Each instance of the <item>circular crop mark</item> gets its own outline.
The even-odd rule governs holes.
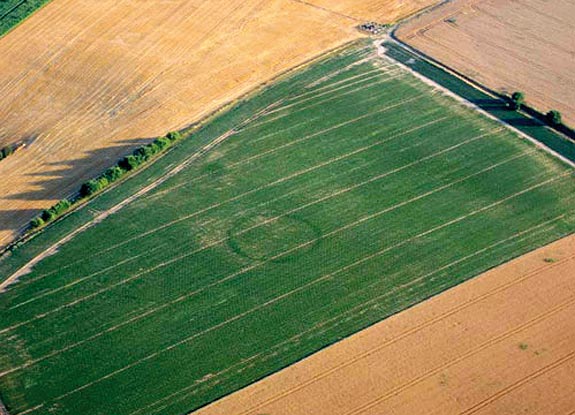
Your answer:
[[[253,260],[267,260],[275,262],[283,262],[288,261],[316,247],[321,236],[319,229],[304,219],[289,215],[274,214],[270,212],[265,212],[243,218],[236,222],[228,234],[228,245],[235,252],[240,255]]]

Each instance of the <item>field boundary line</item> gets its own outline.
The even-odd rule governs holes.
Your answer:
[[[472,83],[454,71],[442,64],[431,59],[416,49],[404,43],[395,36],[394,29],[386,39],[379,39],[374,42],[378,50],[378,54],[381,58],[391,60],[408,71],[414,76],[460,102],[473,109],[485,116],[499,123],[557,159],[575,169],[575,163],[563,155],[547,146],[538,140],[497,117],[491,114],[472,102],[413,69],[401,62],[385,54],[384,40],[388,40],[405,51],[414,55],[423,61],[440,69],[450,75],[459,79],[474,88],[498,100],[501,98],[495,96],[489,91],[482,86],[476,83]],[[534,118],[526,115],[529,118]]]
[[[421,324],[407,331],[379,346],[364,353],[367,357],[394,343],[444,319],[490,296],[509,288],[517,283],[522,282],[540,273],[540,272],[568,261],[574,259],[575,255],[552,265],[548,265],[541,267],[534,272],[526,274],[520,279],[504,285],[486,293],[474,299],[467,301],[439,316],[427,322]],[[272,349],[276,349],[284,346],[306,334],[313,333],[313,331],[332,322],[337,322],[341,317],[351,313],[355,310],[362,308],[366,303],[319,323],[311,328],[297,334],[273,346]],[[488,250],[507,241],[515,239],[519,236],[527,233],[531,230],[539,228],[564,216],[562,215],[549,221],[544,222],[524,231],[505,239],[454,262],[455,263],[476,255],[481,252]],[[195,393],[194,389],[200,381],[193,384],[173,393],[167,398],[160,399],[145,407],[130,413],[132,415],[140,413],[151,406],[154,406],[167,399],[171,399],[178,394],[185,393],[184,397],[189,395]],[[239,415],[245,415],[250,414],[268,404],[276,401],[297,391],[303,387],[301,384],[297,387],[288,390],[281,394],[277,399],[271,398],[257,406],[240,413]],[[274,353],[262,356],[261,353],[251,356],[251,357],[215,374],[208,380],[213,380],[222,374],[236,368],[252,362],[256,359],[261,358],[268,358]],[[354,358],[352,362],[345,362],[315,376],[306,385],[314,383],[322,378],[359,360]],[[450,265],[438,269],[427,275],[431,275]],[[250,384],[241,389],[244,389],[252,385]],[[275,374],[269,374],[266,378]],[[226,399],[226,396],[219,399]],[[155,409],[154,412],[158,411],[160,409]],[[178,398],[180,400],[184,398]]]
[[[229,164],[226,168],[230,169],[235,168],[256,159],[275,152],[279,149],[283,149],[292,145],[291,143],[297,144],[305,139],[314,138],[308,135],[285,144],[256,154]],[[417,126],[406,129],[391,130],[392,136],[384,139],[384,142],[388,142],[390,138],[397,138],[398,135],[407,134],[446,119],[450,117],[447,116],[444,116],[424,123]],[[188,185],[210,176],[211,174],[207,173],[191,179],[189,182],[177,184],[167,189],[161,191],[164,192],[171,191]],[[291,126],[286,129],[270,133],[258,138],[250,140],[252,142],[256,142],[284,132],[300,126],[302,123]],[[386,130],[378,129],[373,131],[364,137],[371,137],[376,134],[379,134]],[[438,110],[431,110],[425,114],[428,115],[434,115]],[[325,129],[312,134],[330,132]],[[239,134],[245,132],[246,128],[237,132]],[[397,103],[397,106],[406,102],[403,101]],[[313,121],[317,120],[317,117],[313,119]],[[412,98],[408,100],[411,102]]]
[[[271,149],[246,158],[234,163],[231,163],[230,166],[246,163],[264,156],[278,151],[285,148],[298,144],[302,142],[330,132],[346,126],[351,125],[359,121],[391,110],[411,102],[423,96],[425,94],[418,94],[404,99],[400,99],[389,105],[376,110],[339,123],[307,135]],[[246,131],[249,129],[245,128],[237,132]]]
[[[354,47],[358,47],[357,51],[363,52],[369,49],[369,46],[361,46],[361,38],[355,38],[343,42],[335,46],[329,48],[289,68],[279,72],[269,78],[264,80],[247,91],[204,114],[196,121],[189,122],[183,125],[178,131],[188,134],[209,123],[220,115],[230,111],[234,106],[243,101],[256,96],[269,88],[275,84],[279,84],[300,71],[304,71],[316,64],[320,64],[327,61],[331,57],[346,53]],[[6,245],[0,247],[0,260],[2,260],[10,247],[21,244],[27,243],[41,233],[45,232],[46,228],[31,234],[24,234],[25,227],[23,226],[17,231],[21,233],[12,241]],[[121,180],[106,188],[101,193],[110,191],[122,184],[124,180]],[[85,205],[83,204],[64,214],[59,220],[63,219],[70,213],[82,209]],[[149,163],[140,167],[139,171],[147,168],[154,163]],[[0,295],[5,291],[5,287],[0,286]],[[53,1],[51,0],[42,7],[46,7]],[[57,58],[58,57],[51,57],[50,62]],[[137,176],[138,172],[129,177]],[[49,225],[55,225],[55,222]]]
[[[314,100],[327,96],[327,98],[308,105],[301,108],[297,108],[295,112],[297,112],[347,95],[356,92],[383,84],[405,76],[399,69],[394,72],[386,72],[379,70],[377,74],[358,80],[353,81],[336,87],[332,89],[317,92],[315,91],[309,91],[307,96],[303,96],[298,99],[292,98],[284,105],[270,111],[267,115],[272,115]],[[277,117],[270,120],[260,121],[251,128],[262,125],[276,119],[281,119]],[[328,95],[336,93],[331,97]],[[390,75],[387,77],[384,75]]]
[[[392,64],[383,68],[377,67],[356,75],[351,76],[329,84],[321,85],[316,88],[311,88],[302,93],[290,96],[286,101],[286,106],[275,109],[271,112],[276,112],[281,110],[281,108],[285,108],[289,105],[304,101],[308,99],[320,97],[326,94],[333,93],[352,86],[364,83],[367,81],[379,78],[383,80],[391,79],[393,75],[399,72],[399,68]],[[363,65],[373,63],[374,59],[373,57],[369,57],[362,62]],[[388,71],[384,71],[388,68],[393,68]],[[389,75],[389,77],[384,76]]]
[[[304,384],[299,385],[293,390],[290,389],[279,395],[269,399],[257,406],[240,413],[239,415],[246,415],[270,403],[274,402],[331,374],[373,354],[376,353],[393,344],[441,321],[465,309],[483,301],[512,287],[538,275],[542,272],[556,267],[575,259],[575,254],[555,263],[544,265],[515,279],[481,295],[461,303],[438,316],[417,325],[407,330],[395,337],[345,362],[317,375]],[[518,237],[529,233],[531,230],[539,228],[564,217],[564,214],[552,219],[552,220],[544,222],[524,231],[484,248],[441,267],[411,282],[418,282],[422,279],[448,268],[453,265],[468,259]],[[390,293],[386,293],[326,321],[325,324],[330,321],[334,321],[347,314],[352,313],[381,298],[389,296]],[[398,292],[407,287],[398,287]],[[414,307],[424,303],[419,301]]]
[[[364,80],[376,73],[385,74],[381,69],[393,67],[393,65],[372,69],[371,70],[347,77],[340,80],[329,83],[326,82],[318,83],[312,86],[309,83],[305,88],[306,92],[291,96],[291,97],[285,101],[288,102],[324,91],[339,87],[359,80]],[[355,64],[359,66],[359,62],[362,64],[373,62],[373,57],[369,57],[359,61]],[[333,78],[329,78],[325,80],[328,81]]]
[[[357,408],[351,410],[341,415],[358,415],[401,393],[411,387],[446,369],[458,364],[466,359],[479,353],[485,350],[491,346],[495,345],[509,338],[546,320],[554,315],[563,311],[575,305],[575,296],[573,296],[545,312],[499,335],[485,341],[475,348],[466,353],[464,353],[446,364],[438,366],[422,374],[381,396]],[[575,351],[570,354],[575,356]]]
[[[370,53],[366,53],[365,57],[356,61],[351,63],[343,68],[335,70],[313,81],[308,83],[304,86],[304,90],[312,91],[315,90],[320,90],[327,87],[333,86],[342,82],[343,81],[339,81],[331,82],[334,78],[346,72],[355,67],[372,60],[373,58]],[[371,51],[370,46],[365,46],[364,48],[360,49],[358,54]],[[356,78],[358,76],[353,76],[348,79]],[[366,73],[362,74],[365,75]]]

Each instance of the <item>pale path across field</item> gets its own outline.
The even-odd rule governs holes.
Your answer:
[[[6,245],[42,209],[77,190],[82,182],[98,174],[146,140],[197,121],[223,105],[284,71],[360,36],[354,29],[356,20],[327,7],[315,7],[314,2],[299,2],[292,0],[171,0],[55,0],[0,40],[0,96],[0,144],[24,141],[29,145],[0,164],[0,247]],[[375,0],[356,0],[350,3],[361,18],[391,21],[433,3],[437,0],[388,1],[384,6],[373,7]]]
[[[575,237],[568,237],[502,266],[369,328],[290,367],[194,413],[194,415],[326,415],[387,414],[406,415],[434,413],[457,415],[509,415],[523,413],[546,415],[571,415],[575,409],[575,329],[572,319],[575,308]]]

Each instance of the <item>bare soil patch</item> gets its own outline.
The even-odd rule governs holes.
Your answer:
[[[76,190],[80,183],[98,173],[145,140],[188,125],[278,74],[359,36],[352,20],[329,10],[293,0],[204,1],[164,0],[141,1],[129,0],[55,0],[0,41],[0,70],[2,74],[0,114],[0,145],[23,141],[30,144],[0,164],[0,246],[7,244],[40,210]],[[400,0],[388,2],[383,9],[375,0],[346,1],[349,7],[355,6],[371,19],[384,20],[395,17],[404,10],[413,10]],[[407,1],[417,9],[422,0]]]
[[[575,13],[575,2],[564,0],[517,0],[513,1],[495,0],[455,0],[419,17],[400,27],[397,33],[399,38],[445,64],[498,92],[509,93],[518,90],[525,92],[528,103],[543,112],[553,109],[561,110],[565,122],[571,126],[575,125],[575,44],[575,29],[572,23]]]
[[[453,414],[572,414],[575,406],[575,328],[572,317],[575,310],[575,237],[571,236],[492,270],[474,279],[365,330],[286,369],[196,412],[197,415],[286,415],[417,414],[430,413]]]

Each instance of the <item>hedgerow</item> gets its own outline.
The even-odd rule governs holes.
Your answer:
[[[80,189],[77,196],[70,199],[63,199],[55,205],[50,208],[45,210],[37,217],[31,220],[29,225],[30,229],[37,229],[55,220],[79,202],[95,195],[130,172],[135,170],[169,148],[177,141],[183,138],[182,133],[176,132],[170,132],[165,136],[159,137],[152,142],[136,149],[131,154],[120,159],[117,164],[109,168],[97,177],[89,180],[81,185]]]

